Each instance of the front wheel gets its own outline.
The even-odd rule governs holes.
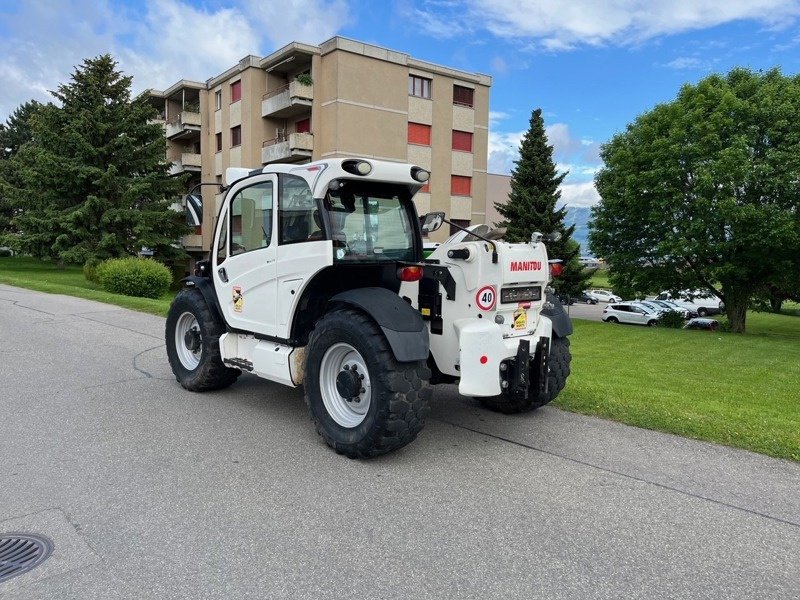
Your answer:
[[[404,362],[397,361],[383,333],[369,317],[358,311],[346,309],[326,314],[316,325],[308,344],[306,354],[305,399],[318,432],[334,451],[352,458],[365,458],[381,455],[404,446],[414,440],[423,427],[429,410],[430,389],[428,384],[431,374],[424,361]]]
[[[697,312],[700,317],[705,317],[708,315],[708,311],[706,308],[702,307],[700,307]]]
[[[219,345],[219,338],[225,330],[224,325],[214,318],[201,293],[195,289],[183,289],[177,294],[170,307],[166,321],[165,338],[168,360],[177,380],[185,389],[198,392],[225,388],[233,384],[241,373],[238,369],[228,368],[222,363]]]
[[[524,399],[516,395],[508,393],[502,393],[497,396],[478,398],[484,405],[492,410],[508,414],[526,412],[538,408],[547,404],[557,397],[564,388],[570,372],[571,354],[569,348],[570,342],[568,338],[555,337],[551,340],[547,374],[548,380],[548,387],[547,392],[531,393]]]

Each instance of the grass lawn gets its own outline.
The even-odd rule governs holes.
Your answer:
[[[751,312],[748,316],[748,333],[744,335],[627,326],[576,320],[571,346],[573,355],[572,372],[566,388],[555,404],[567,410],[599,416],[637,426],[730,445],[800,462],[800,317]]]
[[[0,283],[12,285],[49,293],[69,295],[116,305],[165,317],[174,293],[170,292],[159,299],[137,298],[106,292],[99,285],[86,280],[81,267],[69,266],[62,270],[58,269],[54,263],[25,257],[0,257]]]
[[[571,346],[573,356],[572,371],[566,389],[554,404],[567,410],[594,415],[630,424],[743,448],[800,462],[800,317],[794,315],[795,306],[789,306],[786,314],[748,313],[746,335],[638,327],[577,320]],[[79,266],[58,270],[53,264],[26,258],[0,258],[0,282],[51,293],[65,294],[109,303],[162,316],[166,314],[172,295],[155,300],[128,297],[105,292],[95,284],[86,281]]]

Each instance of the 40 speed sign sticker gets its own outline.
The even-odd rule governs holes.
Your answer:
[[[475,300],[478,308],[484,311],[488,311],[494,308],[496,301],[496,293],[493,286],[488,285],[480,288],[476,294]]]

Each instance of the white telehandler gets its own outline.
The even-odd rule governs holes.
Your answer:
[[[189,391],[203,391],[229,387],[243,371],[289,386],[303,386],[310,415],[320,435],[335,450],[352,458],[376,456],[409,444],[421,430],[429,411],[430,383],[457,382],[460,394],[477,397],[488,407],[506,413],[526,411],[549,403],[563,388],[569,373],[571,321],[548,287],[551,266],[540,234],[527,243],[512,244],[494,240],[486,225],[460,230],[424,260],[421,230],[433,231],[446,222],[443,212],[427,214],[421,229],[412,198],[428,179],[429,173],[415,165],[351,157],[298,165],[272,165],[254,170],[227,168],[225,193],[216,223],[210,257],[200,263],[170,306],[166,324],[166,344],[169,361],[178,382]]]

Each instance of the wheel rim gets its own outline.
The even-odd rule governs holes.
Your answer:
[[[195,369],[199,365],[202,352],[202,339],[198,321],[192,313],[188,312],[184,312],[178,319],[175,330],[175,344],[177,355],[182,365],[190,371]]]
[[[354,428],[361,424],[365,419],[371,403],[371,386],[369,374],[365,361],[359,352],[353,347],[345,343],[337,343],[329,348],[323,356],[320,367],[320,391],[325,408],[332,419],[338,424],[346,428]],[[361,385],[351,397],[347,398],[342,395],[341,391],[349,385],[354,385],[358,381]]]

